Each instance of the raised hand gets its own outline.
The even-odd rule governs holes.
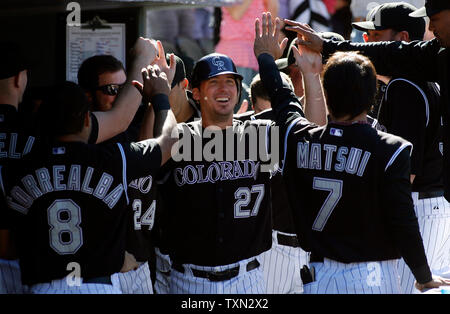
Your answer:
[[[176,67],[175,55],[173,54],[174,53],[170,54],[169,66],[167,63],[165,52],[162,43],[158,40],[156,43],[158,50],[158,54],[153,63],[153,64],[158,65],[161,71],[165,73],[169,82],[169,84],[172,84],[173,79],[175,75]]]
[[[139,37],[133,47],[132,47],[130,52],[136,62],[143,67],[145,67],[153,63],[157,56],[157,49],[155,41],[148,38]]]
[[[316,74],[320,74],[322,70],[322,58],[321,54],[310,49],[304,46],[299,45],[297,49],[296,45],[292,47],[296,64],[300,69],[304,75],[308,73]]]
[[[323,46],[323,40],[309,25],[294,21],[286,19],[283,21],[288,25],[292,25],[286,27],[286,31],[287,30],[293,31],[302,36],[298,39],[298,44],[306,47],[316,52],[322,52]]]
[[[280,44],[278,40],[281,29],[281,22],[278,17],[275,20],[275,26],[270,12],[264,12],[262,15],[261,22],[258,17],[255,21],[255,31],[254,52],[256,57],[263,53],[267,53],[271,55],[275,60],[281,57],[287,44],[288,40],[286,37]]]
[[[146,68],[142,68],[142,74],[143,84],[138,81],[132,81],[133,85],[137,88],[143,97],[145,102],[149,102],[154,95],[160,94],[164,94],[168,96],[171,90],[167,77],[165,73],[161,71],[157,65],[151,65]]]

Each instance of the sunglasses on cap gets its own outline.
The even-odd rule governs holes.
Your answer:
[[[125,84],[106,84],[108,85],[103,85],[98,87],[97,90],[99,90],[106,95],[115,96],[119,93],[119,91],[123,88]]]

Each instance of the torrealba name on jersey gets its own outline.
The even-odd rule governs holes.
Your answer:
[[[321,170],[331,171],[332,170],[340,172],[344,171],[350,174],[355,174],[359,176],[362,176],[371,155],[371,153],[354,147],[349,148],[344,146],[337,147],[336,145],[324,144],[317,143],[299,142],[297,146],[297,168]],[[325,153],[325,162],[322,161],[322,148]],[[335,166],[332,168],[332,163]]]
[[[175,182],[179,186],[186,184],[207,183],[205,182],[215,183],[216,181],[233,180],[244,178],[254,178],[256,181],[256,177],[260,163],[249,160],[245,160],[239,161],[228,162],[230,161],[212,162],[206,169],[204,164],[193,165],[189,165],[182,168],[176,168],[173,173]]]
[[[22,213],[26,214],[28,210],[36,199],[50,192],[68,190],[77,191],[93,195],[107,204],[109,208],[113,208],[120,198],[124,190],[122,183],[119,184],[110,191],[114,179],[110,174],[103,172],[95,187],[91,182],[92,177],[95,169],[91,167],[87,167],[83,178],[81,172],[81,165],[71,165],[70,170],[66,172],[66,165],[54,165],[51,169],[45,168],[37,169],[34,174],[29,174],[21,178],[22,184],[14,186],[10,191],[10,195],[6,197],[10,207]]]

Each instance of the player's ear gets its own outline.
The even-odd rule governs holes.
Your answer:
[[[366,42],[367,43],[369,39],[369,37],[367,33],[363,33],[362,37],[363,37],[364,42]]]
[[[408,31],[402,31],[397,34],[397,39],[395,40],[400,41],[409,41],[409,35]]]
[[[193,99],[197,101],[200,101],[200,92],[199,88],[193,88],[192,91]]]
[[[86,90],[85,94],[87,98],[89,103],[92,104],[93,100],[93,96],[91,92],[87,91]]]
[[[89,127],[91,123],[90,118],[90,113],[88,110],[85,114],[84,121],[84,125],[85,127]]]
[[[189,82],[187,78],[185,78],[182,82],[181,80],[181,85],[182,89],[186,90],[188,88],[189,84]]]

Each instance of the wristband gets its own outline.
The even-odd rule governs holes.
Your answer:
[[[163,110],[169,110],[171,109],[168,96],[165,94],[156,94],[151,98],[151,102],[155,112]]]

